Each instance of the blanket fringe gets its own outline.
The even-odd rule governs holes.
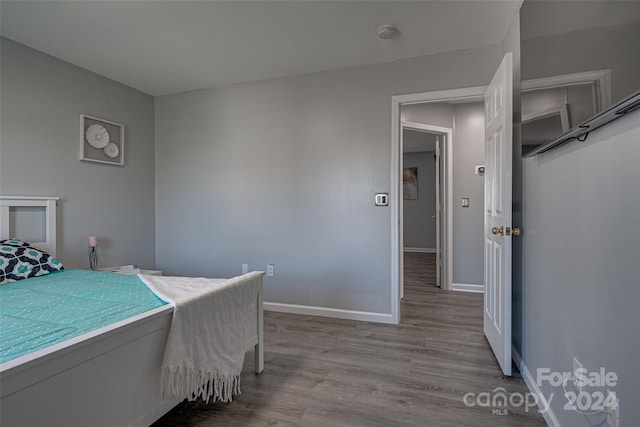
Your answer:
[[[163,374],[163,395],[168,397],[177,396],[193,401],[201,398],[208,403],[211,399],[214,402],[232,402],[233,396],[241,394],[240,387],[240,374],[229,374],[225,375],[209,371],[197,370],[192,368],[178,367],[165,367]]]

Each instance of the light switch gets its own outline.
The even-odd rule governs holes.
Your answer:
[[[386,193],[378,193],[376,194],[375,195],[375,205],[378,206],[388,206],[388,194]]]
[[[464,197],[463,199],[462,197],[462,207],[469,207],[469,199],[468,197]]]

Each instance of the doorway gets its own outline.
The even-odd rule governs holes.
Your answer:
[[[399,202],[400,188],[398,184],[399,167],[403,166],[399,155],[402,148],[400,107],[405,104],[416,103],[483,101],[483,108],[480,113],[483,132],[485,166],[478,166],[487,176],[484,182],[483,209],[483,283],[480,287],[484,293],[483,314],[483,325],[484,333],[504,374],[509,376],[511,372],[511,276],[512,184],[514,98],[520,97],[514,96],[513,79],[513,52],[506,52],[488,87],[477,87],[392,97],[392,172],[391,179],[396,191],[389,197],[392,204],[392,296],[392,318],[396,323],[400,321],[400,288],[402,260],[400,254],[401,247],[402,217],[398,215],[402,208]],[[451,162],[454,152],[447,150],[447,186],[451,188]],[[453,205],[449,190],[446,199],[448,209]],[[445,261],[446,271],[453,259],[447,254]],[[462,207],[469,207],[469,199],[462,198]],[[448,222],[446,236],[454,225]],[[449,240],[447,248],[451,248],[453,242]]]
[[[442,246],[444,241],[443,234],[443,175],[442,148],[446,141],[452,134],[452,129],[421,123],[402,121],[401,126],[402,132],[401,136],[402,154],[403,201],[401,205],[403,262],[401,285],[401,298],[404,298],[405,271],[404,260],[409,259],[412,264],[412,271],[421,270],[424,266],[425,281],[438,287],[442,287]]]
[[[403,152],[401,107],[406,105],[448,103],[483,102],[486,86],[461,89],[394,96],[392,100],[392,167],[391,186],[397,191],[391,191],[390,202],[392,221],[392,264],[391,268],[392,278],[392,318],[395,323],[400,323],[401,316],[400,309],[400,302],[402,286],[404,279],[404,248],[403,235],[404,229],[403,216],[403,184],[401,178],[401,173],[403,166]],[[452,181],[453,173],[452,169],[453,161],[453,129],[441,127],[430,131],[441,134],[441,150],[442,182],[440,186],[442,190],[441,221],[442,232],[441,253],[441,286],[443,290],[453,290],[453,284],[453,196]]]
[[[424,299],[443,300],[440,290],[484,293],[484,248],[482,232],[483,226],[484,176],[480,171],[485,159],[484,120],[484,103],[476,100],[458,100],[429,103],[417,103],[400,106],[403,154],[403,185],[406,173],[411,171],[411,166],[421,166],[416,171],[420,182],[416,200],[407,200],[407,187],[403,188],[402,214],[403,262],[401,286],[402,309],[408,309],[412,313],[402,314],[401,319],[403,324],[420,320],[413,303]],[[457,153],[451,156],[451,188],[453,207],[448,209],[442,199],[434,194],[433,187],[424,189],[429,174],[433,186],[434,175],[441,179],[440,174],[435,174],[434,167],[440,166],[440,162],[434,162],[435,148],[424,148],[424,140],[430,136],[442,141],[444,148],[439,151]],[[445,227],[438,227],[447,220],[450,225],[450,238],[444,238]],[[424,229],[426,222],[430,223],[432,236],[429,242]],[[448,262],[444,262],[439,242],[443,242],[444,253],[449,251]],[[425,197],[431,202],[430,212],[425,212]],[[442,229],[443,233],[434,233],[434,226]],[[448,140],[453,149],[445,150]],[[423,207],[417,218],[416,207]],[[443,263],[448,267],[442,275]],[[452,134],[456,135],[453,139],[447,136]],[[426,136],[416,141],[421,134]],[[429,156],[424,150],[431,150]],[[434,125],[451,126],[446,128]]]
[[[513,143],[513,105],[509,105],[504,113],[496,113],[513,100],[510,95],[513,91],[511,53],[507,53],[492,81],[492,89],[484,100],[486,87],[480,87],[397,96],[392,98],[392,186],[400,192],[397,186],[398,151],[403,145],[398,133],[401,126],[400,108],[404,105],[444,102],[484,101],[485,109],[495,115],[486,115],[487,137],[486,145],[487,149],[487,178],[485,182],[492,189],[484,194],[500,195],[500,199],[490,196],[489,206],[495,208],[489,211],[489,216],[497,218],[496,210],[509,209],[509,217],[505,217],[496,225],[485,219],[484,236],[487,246],[485,253],[485,265],[492,265],[493,260],[499,260],[494,270],[485,268],[485,288],[491,291],[484,294],[484,332],[505,375],[510,375],[511,369],[511,232],[513,225],[511,221],[511,150]],[[392,210],[392,318],[400,321],[399,297],[395,296],[401,285],[401,272],[396,266],[402,267],[401,246],[397,245],[399,234],[402,230],[401,220],[394,209],[398,201],[392,197],[390,201]],[[592,86],[603,91],[596,91],[594,106],[607,101],[607,73],[594,73]],[[523,91],[549,88],[549,79],[539,79],[539,81],[523,82]],[[453,152],[448,144],[446,150],[448,172],[450,172]],[[445,253],[443,270],[450,268],[452,259],[449,253]],[[453,200],[448,191],[445,196],[445,209],[451,208]],[[452,223],[447,223],[445,236],[449,237]],[[552,86],[557,86],[559,81],[568,76],[553,79]],[[445,173],[446,182],[452,182],[450,173]],[[488,128],[499,120],[501,124],[496,128]],[[574,96],[565,92],[564,100]],[[572,75],[571,84],[577,84]],[[395,224],[400,230],[395,234]]]

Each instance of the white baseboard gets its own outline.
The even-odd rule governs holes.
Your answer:
[[[475,293],[484,293],[484,287],[483,285],[475,284],[471,284],[453,283],[451,289],[454,291],[470,292]]]
[[[316,316],[354,320],[393,324],[391,314],[383,313],[366,312],[322,307],[290,304],[264,302],[263,305],[264,310],[269,311]]]
[[[405,247],[404,250],[404,252],[409,252],[428,253],[436,253],[436,249],[434,248],[419,248],[409,247]]]
[[[516,349],[512,345],[512,357],[522,375],[523,379],[529,390],[532,393],[537,396],[537,401],[540,402],[539,407],[547,408],[547,410],[541,413],[548,426],[553,427],[561,427],[561,426],[552,409],[549,405],[549,403],[537,384],[536,378],[531,373],[519,354]]]

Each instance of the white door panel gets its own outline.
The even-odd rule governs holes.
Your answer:
[[[485,286],[484,309],[484,332],[505,375],[511,375],[511,237],[512,193],[512,121],[513,109],[512,86],[512,54],[507,52],[485,94],[485,116],[486,120],[485,143],[485,218],[484,222],[485,244]]]

